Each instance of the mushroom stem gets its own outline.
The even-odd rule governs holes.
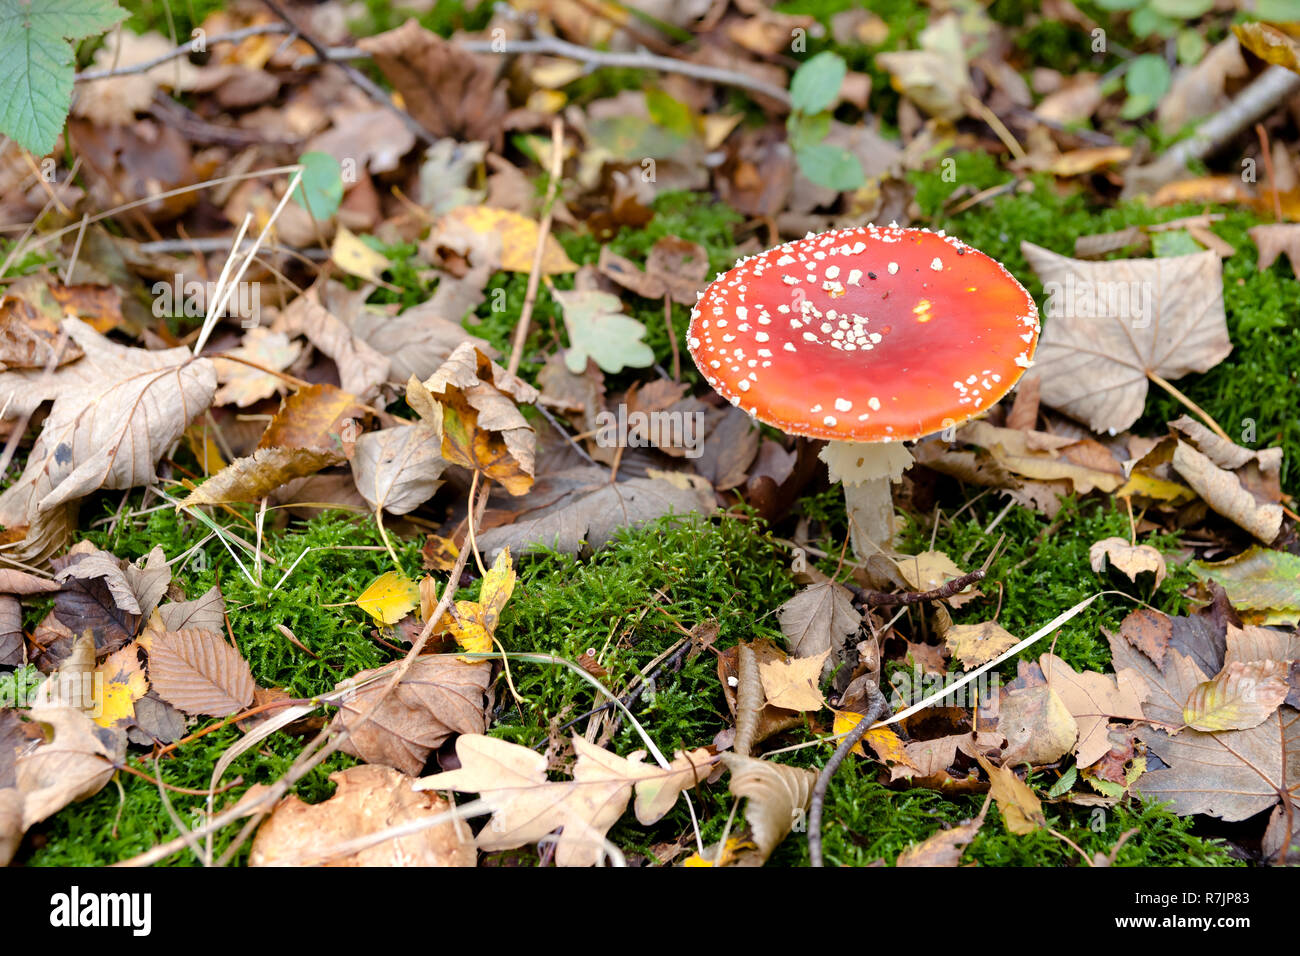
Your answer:
[[[819,457],[827,463],[830,479],[843,482],[850,529],[850,536],[855,556],[863,562],[875,555],[892,550],[894,523],[891,486],[913,462],[913,456],[901,442],[858,443],[844,442],[830,442],[824,447]]]
[[[850,538],[855,556],[862,561],[889,549],[893,538],[894,526],[891,480],[885,477],[870,480],[855,484],[849,483],[844,484],[845,501],[849,523]]]

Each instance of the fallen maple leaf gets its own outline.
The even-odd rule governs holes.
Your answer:
[[[796,711],[816,711],[825,706],[825,700],[818,686],[823,667],[831,653],[829,648],[816,656],[788,658],[759,664],[759,674],[767,702],[773,706]]]
[[[418,793],[412,789],[412,778],[386,767],[361,764],[329,775],[338,788],[328,800],[310,805],[291,794],[277,805],[254,837],[249,862],[250,866],[272,866],[298,862],[300,857],[321,858],[324,866],[438,866],[471,867],[477,865],[473,836],[467,824],[459,820],[451,820],[391,839],[344,856],[328,856],[331,847],[392,827],[437,816],[453,808],[450,802],[433,793]]]
[[[1167,649],[1160,669],[1121,636],[1108,636],[1116,668],[1132,668],[1141,674],[1151,692],[1142,709],[1150,727],[1140,727],[1135,733],[1165,765],[1165,769],[1147,770],[1136,783],[1136,789],[1152,799],[1171,802],[1175,812],[1181,815],[1200,813],[1231,821],[1242,820],[1273,807],[1284,793],[1293,796],[1300,787],[1300,712],[1283,704],[1255,728],[1208,733],[1184,727],[1184,706],[1200,684],[1210,679],[1191,658],[1172,648]]]
[[[617,296],[595,289],[566,291],[555,290],[551,294],[560,305],[571,345],[565,354],[565,362],[571,372],[579,374],[586,368],[589,357],[606,373],[616,373],[628,368],[643,368],[654,364],[654,352],[644,341],[647,329],[641,322],[623,313],[621,300]]]
[[[534,403],[540,395],[535,389],[497,364],[469,343],[463,343],[433,375],[423,383],[413,379],[407,384],[407,400],[421,417],[442,434],[442,456],[448,461],[475,471],[502,484],[511,495],[522,495],[532,487],[536,436],[515,403]]]
[[[1231,352],[1223,303],[1221,259],[1213,251],[1178,257],[1091,262],[1064,257],[1026,241],[1021,243],[1021,250],[1051,296],[1035,361],[1043,402],[1089,425],[1095,431],[1116,433],[1130,427],[1142,413],[1150,381],[1164,382],[1213,368]]]
[[[1135,720],[1143,718],[1141,704],[1148,692],[1138,672],[1124,668],[1113,676],[1090,671],[1077,672],[1061,658],[1049,653],[1040,656],[1039,665],[1048,682],[1074,718],[1078,728],[1078,739],[1074,749],[1077,765],[1085,769],[1100,760],[1110,748],[1107,731],[1109,717]]]
[[[708,751],[678,754],[667,770],[643,763],[645,754],[638,751],[626,759],[597,747],[578,736],[571,739],[577,756],[571,781],[550,781],[547,777],[547,757],[525,747],[481,735],[464,735],[455,744],[461,768],[421,779],[415,788],[474,792],[493,811],[490,821],[478,834],[477,844],[483,850],[508,849],[539,841],[558,828],[563,828],[556,842],[556,863],[561,866],[587,866],[596,864],[604,853],[605,834],[622,815],[634,791],[638,794],[638,820],[652,824],[675,803],[681,792],[707,777]]]
[[[504,548],[497,557],[483,579],[478,601],[458,601],[434,627],[434,634],[450,633],[462,649],[470,653],[491,653],[493,644],[493,636],[499,620],[501,611],[513,592],[516,576],[511,561],[509,548]]]
[[[280,332],[261,327],[247,329],[240,346],[225,353],[226,358],[214,357],[213,362],[220,387],[212,400],[215,405],[233,404],[241,408],[282,392],[285,387],[283,379],[272,373],[284,371],[299,357],[303,344]],[[261,365],[266,371],[233,359],[241,359]]]

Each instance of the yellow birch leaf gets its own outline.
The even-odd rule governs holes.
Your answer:
[[[340,224],[331,248],[331,259],[342,269],[352,275],[381,285],[385,284],[380,274],[391,265],[388,258],[365,244],[361,239]]]
[[[904,743],[890,727],[880,727],[867,732],[863,739],[868,743],[881,761],[915,767],[913,761],[907,756]],[[850,711],[834,710],[833,734],[838,735],[846,733],[854,728],[861,720],[863,715]],[[860,756],[867,756],[859,743],[852,748],[851,753]]]
[[[95,723],[102,727],[109,728],[126,722],[134,717],[134,703],[148,692],[149,684],[140,663],[137,644],[133,642],[111,655],[96,669],[95,696],[97,705],[91,715]]]
[[[356,603],[381,625],[393,625],[420,603],[419,585],[394,570],[378,576],[356,599]]]
[[[463,224],[476,233],[492,233],[501,236],[501,268],[508,271],[527,273],[532,271],[540,230],[538,224],[531,219],[516,212],[485,206],[462,206],[447,213],[448,217]],[[548,234],[541,265],[542,274],[549,275],[576,271],[577,267],[569,258],[555,238]]]

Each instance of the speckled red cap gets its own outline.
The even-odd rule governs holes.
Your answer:
[[[693,309],[688,341],[691,355],[713,389],[753,416],[786,432],[835,441],[874,442],[915,439],[969,419],[996,403],[1030,366],[1041,325],[1032,297],[997,261],[945,234],[922,229],[868,226],[815,234],[743,260],[708,286]]]

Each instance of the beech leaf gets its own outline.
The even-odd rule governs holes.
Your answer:
[[[187,628],[179,631],[169,631],[154,637],[149,654],[149,674],[153,687],[163,699],[185,713],[223,717],[237,712],[251,705],[256,687],[248,664],[237,650],[212,631]]]

